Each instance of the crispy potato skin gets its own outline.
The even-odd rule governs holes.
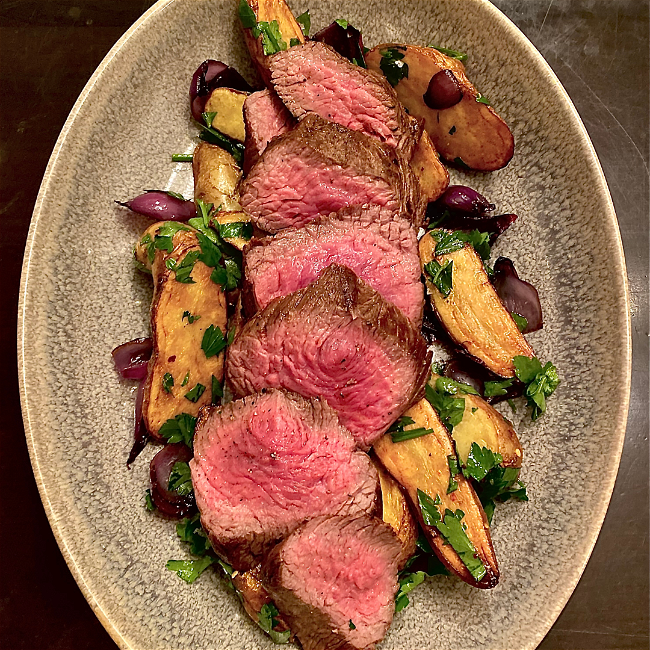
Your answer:
[[[175,273],[167,268],[165,263],[168,258],[182,260],[187,252],[200,249],[193,229],[174,234],[172,252],[157,251],[152,266],[154,289],[151,313],[151,328],[153,343],[153,352],[149,363],[143,403],[143,415],[146,427],[154,438],[160,439],[159,428],[168,420],[181,413],[197,416],[200,408],[211,403],[212,374],[222,381],[224,366],[224,352],[207,359],[201,345],[204,332],[211,324],[227,332],[226,299],[222,288],[210,279],[212,269],[197,260],[190,277],[196,281],[190,285],[175,280]],[[184,395],[199,383],[206,387],[198,401],[192,403]],[[173,376],[174,384],[169,393],[163,389],[162,380],[167,372]],[[190,324],[182,315],[185,311],[201,318]],[[181,385],[188,371],[190,375],[186,387]]]
[[[296,39],[301,43],[305,43],[305,38],[300,27],[285,0],[246,0],[255,14],[258,22],[268,22],[277,21],[281,35],[288,47],[291,39]],[[262,43],[262,37],[254,38],[251,29],[243,29],[244,39],[254,64],[265,84],[271,88],[269,66],[268,62],[269,56],[264,54]]]
[[[489,525],[479,499],[469,481],[460,474],[456,476],[459,488],[450,494],[446,494],[450,476],[447,456],[455,454],[454,446],[448,432],[427,400],[423,399],[403,414],[412,418],[416,424],[411,426],[432,429],[434,433],[394,444],[389,433],[374,444],[374,450],[382,464],[406,491],[423,530],[434,551],[445,565],[468,584],[481,588],[492,588],[498,583],[499,571],[490,535]],[[452,510],[461,509],[465,514],[463,521],[467,526],[467,535],[488,572],[479,583],[474,579],[456,552],[444,539],[435,527],[425,525],[419,508],[417,493],[418,488],[434,499],[438,495],[441,500],[440,510],[447,508]]]
[[[202,141],[196,148],[193,155],[194,197],[195,201],[199,199],[207,203],[212,203],[216,208],[220,206],[223,211],[241,211],[237,187],[243,173],[232,156],[222,148]]]
[[[421,193],[425,202],[435,201],[442,194],[449,184],[449,175],[447,170],[440,160],[428,133],[424,129],[414,151],[410,163],[413,170],[419,181]]]
[[[501,302],[490,282],[481,260],[473,248],[468,244],[462,249],[446,255],[434,257],[436,242],[429,232],[420,240],[419,247],[422,268],[433,259],[443,264],[448,260],[453,260],[452,289],[446,299],[427,277],[426,286],[434,308],[441,322],[455,342],[459,344],[491,370],[502,377],[513,377],[515,373],[513,358],[519,355],[533,357],[534,352]]]
[[[475,101],[480,94],[467,78],[462,63],[432,48],[391,43],[375,46],[365,55],[368,68],[380,73],[381,51],[396,46],[405,48],[403,61],[409,65],[408,78],[401,79],[395,88],[399,98],[411,115],[425,120],[425,127],[437,151],[449,162],[459,158],[472,170],[491,171],[504,167],[514,155],[514,139],[507,125],[489,105]],[[454,106],[441,110],[430,109],[424,102],[423,95],[427,90],[431,77],[443,69],[450,69],[459,81],[463,94],[461,101]]]
[[[245,128],[243,116],[243,105],[248,93],[233,89],[220,87],[213,90],[208,99],[205,106],[205,112],[215,112],[217,113],[212,122],[212,126],[226,135],[238,141],[243,142],[245,138]]]
[[[371,454],[371,458],[379,474],[382,503],[382,520],[389,524],[401,542],[403,549],[399,565],[403,567],[406,562],[416,551],[416,542],[418,534],[418,528],[415,520],[412,515],[406,498],[399,484],[385,469],[374,454]]]
[[[472,443],[476,442],[480,447],[485,447],[502,456],[501,467],[520,468],[523,460],[523,451],[516,432],[511,424],[493,407],[478,395],[464,394],[461,396],[465,401],[465,408],[461,422],[453,427],[452,436],[460,462],[465,466]],[[439,376],[433,373],[429,383],[434,386]]]

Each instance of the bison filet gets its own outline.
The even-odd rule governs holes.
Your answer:
[[[368,448],[408,406],[422,395],[429,370],[430,358],[426,344],[420,333],[400,311],[346,267],[333,264],[327,268],[314,283],[285,297],[276,299],[247,322],[228,350],[227,377],[236,395],[251,394],[265,388],[284,388],[309,397],[323,397],[338,414],[340,421],[353,434],[361,448]]]
[[[398,588],[398,566],[401,549],[400,543],[388,525],[372,516],[357,517],[320,517],[303,525],[272,551],[262,567],[262,581],[293,632],[299,639],[304,650],[370,650],[382,639],[392,620],[394,612],[394,596]]]
[[[271,81],[276,92],[293,115],[299,118],[308,113],[315,113],[328,120],[342,125],[350,129],[363,132],[394,148],[399,147],[408,158],[419,136],[420,125],[416,121],[411,121],[394,90],[383,76],[351,63],[329,46],[319,42],[308,42],[279,53],[270,59]]]
[[[270,391],[230,403],[203,416],[197,427],[194,443],[194,458],[190,463],[193,485],[202,523],[216,551],[237,570],[244,571],[255,566],[275,542],[288,534],[306,519],[322,514],[357,514],[372,511],[376,505],[378,476],[366,453],[355,451],[354,439],[340,424],[335,412],[326,404],[316,399],[309,400],[281,391]]]
[[[266,89],[261,91],[253,93],[247,97],[244,103],[243,111],[246,128],[246,134],[244,164],[244,174],[248,173],[272,138],[287,132],[295,125],[295,120],[273,90]]]
[[[300,227],[322,215],[326,215],[348,206],[372,204],[382,207],[387,213],[404,212],[419,226],[423,216],[423,206],[417,181],[409,165],[399,153],[363,134],[322,119],[312,114],[303,119],[296,128],[269,143],[258,162],[253,166],[240,188],[241,205],[261,229],[274,233],[286,227]]]
[[[345,209],[300,228],[285,229],[273,237],[252,240],[245,256],[245,279],[252,292],[256,310],[264,308],[275,298],[287,295],[306,286],[316,279],[324,269],[333,263],[344,265],[396,306],[418,327],[422,318],[424,295],[415,229],[405,218],[395,215],[383,220],[378,205]]]

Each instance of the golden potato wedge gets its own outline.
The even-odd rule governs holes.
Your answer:
[[[462,465],[466,465],[468,455],[473,443],[477,444],[501,455],[503,459],[500,466],[505,467],[520,468],[522,463],[523,451],[517,435],[511,423],[506,420],[498,411],[478,395],[463,394],[459,396],[465,400],[465,407],[461,422],[453,427],[451,435],[455,443],[457,454]],[[433,373],[429,382],[434,388],[439,375]]]
[[[153,352],[149,363],[143,402],[143,415],[146,427],[154,438],[161,439],[159,429],[166,421],[184,413],[197,417],[200,408],[212,402],[212,376],[221,382],[223,378],[224,352],[207,358],[202,346],[205,330],[219,328],[226,337],[227,325],[226,298],[221,287],[210,279],[212,269],[199,260],[195,261],[190,275],[192,284],[177,280],[177,271],[170,268],[175,262],[178,267],[188,255],[201,251],[194,229],[184,228],[173,234],[173,251],[155,250],[152,268],[154,291],[151,313],[151,334],[153,341]]]
[[[503,305],[490,282],[480,258],[472,246],[467,244],[460,250],[441,256],[435,256],[436,240],[428,232],[419,242],[420,257],[428,293],[437,316],[454,341],[463,347],[492,371],[503,377],[515,377],[513,358],[518,355],[534,357],[534,353],[509,313]],[[442,265],[452,260],[452,288],[447,298],[438,290],[424,270],[425,265],[434,259]]]
[[[305,37],[300,26],[297,22],[285,0],[245,0],[254,14],[258,23],[271,23],[276,20],[282,41],[279,45],[281,50],[285,50],[297,40],[300,44],[305,42]],[[270,75],[268,60],[271,55],[265,53],[262,34],[256,37],[252,29],[246,27],[246,23],[242,22],[244,29],[244,39],[253,62],[265,84],[270,87]],[[240,7],[240,18],[243,13]]]
[[[415,424],[410,427],[431,429],[432,433],[408,440],[394,443],[389,432],[374,444],[374,450],[382,464],[406,491],[428,541],[442,562],[454,573],[469,584],[481,588],[492,588],[498,583],[499,571],[491,539],[488,521],[478,498],[469,481],[461,474],[456,475],[457,489],[447,494],[450,482],[449,456],[456,458],[453,442],[430,403],[424,398],[403,414],[413,419]],[[444,518],[446,508],[453,512],[461,509],[464,514],[461,521],[467,538],[474,551],[471,561],[474,565],[472,573],[456,551],[435,526],[426,525],[419,504],[418,490],[424,493],[432,500],[439,501],[438,512]]]
[[[410,163],[415,174],[419,181],[421,193],[425,202],[435,201],[442,194],[449,184],[449,175],[447,170],[440,160],[440,159],[427,132],[422,130],[422,134],[414,150]]]
[[[389,524],[401,542],[403,551],[400,560],[400,567],[403,567],[406,562],[416,551],[416,542],[418,534],[418,527],[412,515],[406,498],[399,484],[383,467],[374,454],[371,454],[371,458],[379,474],[382,503],[382,520]]]
[[[196,148],[193,155],[194,197],[195,201],[200,200],[213,204],[216,209],[220,206],[222,211],[241,211],[237,186],[242,175],[242,171],[231,155],[219,146],[201,142]]]
[[[214,215],[213,219],[223,226],[231,226],[221,229],[223,239],[241,251],[251,238],[248,234],[252,232],[252,222],[250,216],[244,212],[240,211],[219,211]],[[229,232],[236,236],[228,236]]]
[[[243,116],[243,105],[248,93],[238,90],[220,87],[213,90],[206,103],[204,111],[207,113],[217,113],[212,121],[212,127],[218,130],[224,134],[240,142],[244,142],[246,133]]]
[[[480,94],[467,78],[463,64],[433,48],[387,43],[372,48],[366,55],[367,68],[381,73],[382,51],[396,48],[405,55],[402,62],[408,65],[408,76],[401,79],[395,87],[398,97],[411,115],[425,120],[425,127],[436,149],[444,159],[479,171],[492,171],[504,167],[512,158],[514,151],[514,139],[508,126]],[[444,69],[451,70],[459,82],[463,96],[456,105],[444,109],[432,109],[427,106],[423,98],[432,76]]]
[[[134,249],[134,257],[144,270],[151,272],[154,255],[153,256],[154,249],[150,245],[159,229],[166,222],[156,222],[145,230],[142,235],[136,243]],[[174,235],[177,242],[178,240],[179,234]]]

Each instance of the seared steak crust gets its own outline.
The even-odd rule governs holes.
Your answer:
[[[271,552],[262,567],[262,581],[294,634],[298,637],[304,650],[370,650],[382,639],[392,620],[394,611],[394,596],[398,588],[397,575],[401,547],[397,538],[387,524],[372,516],[356,517],[319,517],[303,525]]]
[[[235,394],[246,395],[267,388],[284,388],[309,397],[322,397],[337,412],[341,423],[353,434],[361,448],[368,448],[410,404],[418,400],[423,393],[430,365],[430,354],[420,333],[401,312],[347,268],[333,264],[324,271],[318,280],[288,296],[276,299],[248,321],[229,349],[226,375]]]
[[[218,554],[240,572],[254,567],[277,541],[288,534],[306,519],[325,514],[356,514],[373,512],[377,506],[378,474],[366,453],[355,451],[354,439],[340,424],[335,412],[325,403],[317,399],[307,400],[297,395],[273,390],[227,404],[202,417],[195,435],[194,458],[190,464],[194,489],[202,524]]]
[[[409,159],[419,135],[420,125],[411,121],[394,90],[383,76],[351,63],[326,44],[312,41],[279,53],[270,60],[271,80],[276,92],[293,115],[300,118],[309,113],[316,113],[323,118],[342,125],[350,129],[363,132],[394,148],[399,148]]]
[[[399,214],[382,219],[381,210],[377,205],[345,209],[310,223],[301,228],[288,228],[274,236],[251,240],[245,254],[245,271],[246,287],[252,289],[255,311],[265,307],[275,298],[287,295],[310,284],[332,263],[346,265],[390,302],[394,304],[416,325],[421,324],[424,296],[419,257],[417,253],[417,233],[408,220]]]
[[[349,206],[368,204],[378,204],[388,213],[402,212],[408,214],[416,227],[422,223],[424,205],[420,196],[418,183],[406,159],[398,152],[363,134],[322,119],[311,113],[302,120],[296,128],[271,141],[240,187],[241,205],[261,229],[274,233],[286,227],[299,227],[319,217]]]

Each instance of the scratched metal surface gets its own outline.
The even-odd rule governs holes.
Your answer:
[[[3,0],[0,5],[0,210],[5,228],[0,246],[5,288],[0,331],[5,362],[0,377],[4,406],[0,427],[0,472],[4,487],[0,506],[0,649],[13,650],[109,649],[115,647],[83,599],[62,558],[47,524],[31,473],[22,430],[15,367],[15,320],[22,251],[37,190],[48,158],[65,117],[89,76],[116,40],[152,2],[146,0]],[[523,30],[550,63],[571,96],[591,136],[607,176],[620,223],[630,279],[634,344],[633,391],[626,440],[617,484],[601,535],[585,572],[571,600],[541,645],[540,650],[615,650],[648,648],[648,64],[648,0],[493,0],[495,4]],[[586,241],[575,245],[597,246],[597,242]],[[594,390],[598,390],[598,377],[594,377]]]

